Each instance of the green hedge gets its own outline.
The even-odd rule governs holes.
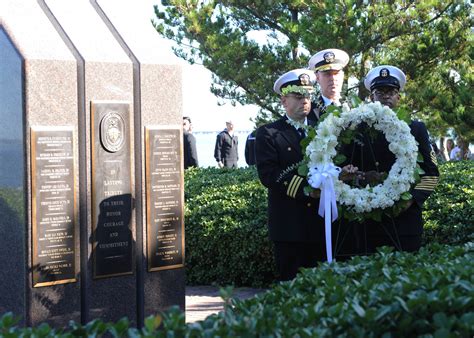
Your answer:
[[[424,236],[425,243],[432,242],[437,242],[449,244],[460,244],[469,241],[474,241],[474,161],[461,161],[457,162],[447,162],[440,166],[440,178],[439,183],[434,192],[426,202],[424,206],[425,231]]]
[[[266,189],[259,183],[255,169],[251,168],[231,170],[227,169],[207,168],[186,170],[185,185],[186,274],[188,284],[248,285],[257,287],[269,284],[275,277],[272,245],[268,238],[266,223],[266,212],[267,208]]]
[[[430,244],[417,254],[392,252],[387,247],[371,257],[358,257],[346,262],[329,264],[324,262],[317,268],[304,270],[292,281],[279,284],[270,290],[253,298],[243,301],[227,299],[225,311],[208,317],[203,321],[185,325],[184,314],[175,308],[155,317],[148,318],[144,329],[128,328],[128,321],[124,319],[114,324],[95,321],[83,326],[71,323],[70,328],[63,332],[53,330],[46,325],[33,329],[17,328],[11,314],[5,315],[0,321],[0,337],[51,337],[94,336],[102,334],[107,330],[114,336],[148,337],[337,337],[471,337],[474,333],[474,247],[474,242],[460,246]]]
[[[186,332],[196,332],[198,336],[221,336],[225,337],[254,335],[265,336],[298,337],[410,337],[422,335],[440,337],[471,337],[474,333],[474,260],[474,242],[457,247],[434,244],[422,249],[418,254],[391,252],[389,248],[384,248],[380,253],[370,257],[357,257],[346,263],[322,264],[318,268],[305,270],[292,281],[283,283],[263,294],[245,301],[235,301],[234,306],[223,313],[208,317],[205,321],[188,327]]]
[[[211,284],[261,287],[270,284],[275,278],[272,244],[268,239],[266,224],[267,200],[266,188],[260,185],[255,168],[243,168],[232,170],[209,168],[205,169],[199,168],[187,170],[185,176],[186,269],[188,284]],[[474,239],[474,161],[469,161],[446,163],[440,166],[440,182],[435,191],[425,203],[424,219],[426,228],[424,238],[425,243],[437,242],[451,244],[461,244]]]

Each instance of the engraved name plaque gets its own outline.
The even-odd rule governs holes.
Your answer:
[[[182,144],[181,129],[177,127],[146,127],[146,193],[147,215],[147,248],[148,270],[153,271],[184,267],[184,225],[183,180],[181,154]]]
[[[31,130],[31,166],[32,188],[32,234],[33,248],[32,252],[33,278],[33,287],[39,287],[72,282],[76,281],[75,271],[76,267],[75,260],[75,232],[76,218],[74,171],[73,134],[73,127],[47,127],[33,126]]]
[[[97,279],[133,273],[133,238],[131,228],[132,207],[131,180],[130,131],[129,126],[130,104],[126,102],[115,102],[91,101],[91,133],[92,165],[92,202],[93,210],[92,214],[93,248],[93,277]]]

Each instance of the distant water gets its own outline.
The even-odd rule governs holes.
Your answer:
[[[193,134],[196,139],[197,150],[199,165],[201,167],[217,167],[217,163],[214,157],[214,151],[217,134],[221,131],[194,131]],[[236,131],[235,133],[238,137],[238,152],[239,156],[238,165],[239,167],[243,167],[247,166],[245,159],[245,144],[247,137],[252,131]]]

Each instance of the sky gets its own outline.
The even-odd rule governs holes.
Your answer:
[[[229,119],[233,121],[235,130],[243,130],[248,131],[253,130],[254,124],[249,120],[256,116],[259,108],[255,105],[251,105],[243,106],[238,103],[235,107],[231,105],[230,100],[220,107],[218,104],[218,98],[210,92],[211,81],[211,72],[201,65],[191,65],[187,62],[175,56],[172,50],[173,42],[163,38],[157,33],[156,35],[163,47],[163,51],[172,63],[176,63],[182,66],[183,76],[182,80],[183,86],[183,116],[188,116],[192,119],[193,131],[218,131],[225,128],[225,121]],[[153,10],[153,5],[157,0],[145,0],[149,2],[151,17],[155,18]]]

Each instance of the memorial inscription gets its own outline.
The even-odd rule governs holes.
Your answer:
[[[130,130],[129,125],[130,104],[126,102],[91,102],[92,185],[93,225],[93,240],[94,278],[103,278],[133,273],[133,240],[131,228],[132,203],[131,184]]]
[[[182,140],[180,128],[154,127],[146,127],[146,192],[147,214],[147,228],[148,270],[152,271],[184,267],[184,242],[183,197],[182,193],[183,185],[181,154],[181,144]]]
[[[32,148],[31,153],[32,189],[32,202],[33,248],[32,252],[33,272],[33,287],[39,287],[76,281],[75,272],[75,227],[77,223],[75,218],[76,212],[74,182],[73,127],[31,127]]]

